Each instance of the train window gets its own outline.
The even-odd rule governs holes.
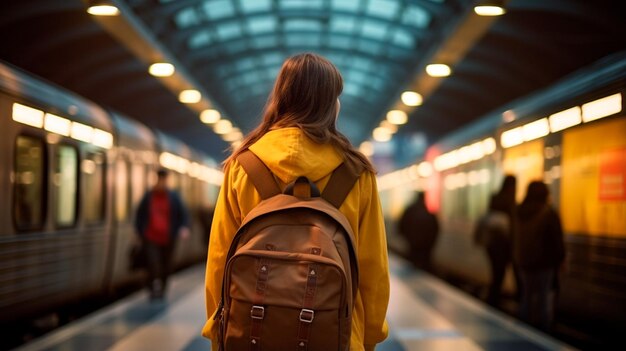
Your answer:
[[[83,200],[84,206],[82,206],[84,213],[84,218],[86,222],[91,223],[100,222],[104,220],[104,207],[105,193],[104,189],[105,161],[105,157],[103,153],[99,152],[97,153],[88,153],[86,157],[82,162],[81,168],[84,175]]]
[[[44,145],[43,141],[37,138],[22,136],[18,136],[16,140],[15,149],[15,174],[14,183],[13,214],[15,225],[18,230],[29,230],[41,228],[43,226],[45,214],[44,206],[45,202],[45,196],[44,181],[45,177],[44,158]]]
[[[124,221],[128,218],[129,206],[129,183],[128,179],[129,169],[127,161],[123,160],[119,160],[117,163],[116,172],[116,179],[115,183],[116,189],[115,196],[116,194],[116,199],[115,203],[116,209],[116,218],[119,222]]]
[[[55,224],[60,227],[74,226],[76,220],[77,188],[78,180],[78,154],[76,148],[68,145],[59,145],[55,157],[55,174],[53,180],[53,185],[56,189],[55,220]]]
[[[133,208],[137,208],[140,201],[146,190],[146,168],[143,164],[139,163],[133,163],[131,169],[131,188],[132,200]]]

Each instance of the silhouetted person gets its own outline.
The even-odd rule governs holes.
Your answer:
[[[543,329],[550,329],[553,318],[554,296],[553,292],[559,269],[564,261],[565,253],[561,223],[559,215],[549,204],[549,191],[547,185],[540,181],[534,181],[529,184],[526,197],[518,209],[519,229],[514,241],[514,261],[519,266],[522,283],[522,297],[520,309],[521,318]]]
[[[494,306],[498,306],[500,302],[502,284],[504,279],[507,267],[511,261],[511,250],[516,218],[515,212],[516,208],[515,196],[516,192],[516,179],[513,175],[508,175],[504,178],[500,191],[491,197],[487,214],[480,219],[475,234],[475,240],[479,245],[484,246],[489,260],[491,273],[491,278],[487,300],[488,303]]]
[[[416,197],[414,202],[407,207],[401,217],[399,224],[399,232],[408,240],[410,249],[409,258],[414,265],[418,268],[431,271],[431,256],[437,237],[439,229],[438,221],[436,216],[428,211],[425,203],[424,192],[419,192]]]
[[[162,298],[166,290],[167,281],[171,268],[171,258],[178,238],[186,239],[189,235],[188,214],[178,194],[167,188],[167,170],[158,170],[157,175],[157,182],[153,188],[144,195],[138,208],[135,224],[137,232],[145,246],[146,261],[148,274],[148,279],[147,283],[151,298]]]

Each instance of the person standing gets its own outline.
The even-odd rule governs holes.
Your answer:
[[[167,184],[168,171],[161,169],[157,173],[157,181],[153,188],[145,193],[139,205],[136,216],[135,223],[136,230],[144,247],[148,276],[147,285],[152,299],[159,299],[163,297],[166,290],[168,277],[171,269],[171,258],[178,238],[185,239],[189,236],[188,212],[177,192],[168,189]]]
[[[554,307],[554,289],[558,276],[559,269],[563,264],[565,257],[565,252],[563,234],[560,217],[557,212],[549,203],[549,190],[545,183],[538,181],[534,181],[529,184],[526,196],[517,212],[519,220],[519,228],[514,245],[514,261],[519,268],[522,282],[522,296],[520,310],[520,315],[522,319],[545,330],[549,330],[553,321]]]
[[[439,230],[439,225],[437,217],[433,214],[429,212],[426,206],[424,192],[419,192],[415,198],[414,202],[407,207],[401,217],[399,224],[399,232],[406,238],[409,243],[410,251],[408,256],[412,263],[418,268],[428,271],[432,270],[431,261],[432,251],[435,245]]]
[[[491,273],[491,279],[488,292],[487,301],[490,305],[499,306],[501,295],[501,290],[507,268],[511,262],[512,250],[512,243],[514,235],[516,218],[516,203],[515,199],[516,191],[516,178],[512,175],[506,175],[499,191],[491,197],[487,214],[480,219],[475,234],[475,240],[479,245],[484,246],[489,260]]]
[[[350,350],[374,350],[376,344],[382,342],[389,332],[385,318],[389,297],[389,272],[385,228],[378,194],[374,169],[368,159],[353,147],[345,136],[336,129],[336,122],[340,108],[339,96],[343,86],[342,78],[338,70],[330,61],[316,54],[306,53],[293,56],[285,61],[279,73],[265,108],[261,124],[247,136],[241,144],[224,163],[224,180],[217,201],[211,232],[206,274],[206,300],[207,320],[201,334],[212,340],[212,349],[217,351],[220,324],[218,315],[227,253],[236,232],[243,220],[261,201],[261,197],[237,158],[241,154],[248,150],[258,157],[273,174],[281,188],[303,175],[323,191],[334,169],[344,162],[357,169],[364,169],[339,209],[345,216],[354,232],[356,253],[360,274],[352,316],[350,343]]]

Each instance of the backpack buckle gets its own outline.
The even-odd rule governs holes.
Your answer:
[[[314,311],[309,309],[302,309],[300,313],[300,317],[299,318],[301,322],[309,323],[313,323],[312,322],[314,318]]]
[[[264,307],[255,305],[254,307],[253,305],[250,313],[252,319],[257,319],[262,320],[264,317]]]

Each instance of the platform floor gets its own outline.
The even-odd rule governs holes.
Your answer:
[[[470,351],[481,350],[496,351],[575,350],[569,346],[526,326],[522,323],[497,311],[468,295],[427,274],[412,269],[403,261],[391,256],[391,299],[387,316],[390,329],[390,337],[376,348],[380,351],[441,350]],[[40,350],[53,351],[85,350],[94,351],[191,351],[210,350],[210,342],[199,335],[205,318],[203,290],[204,267],[200,265],[188,269],[173,277],[167,301],[155,303],[148,300],[145,292],[138,292],[106,308],[20,347],[15,350],[26,351]]]

